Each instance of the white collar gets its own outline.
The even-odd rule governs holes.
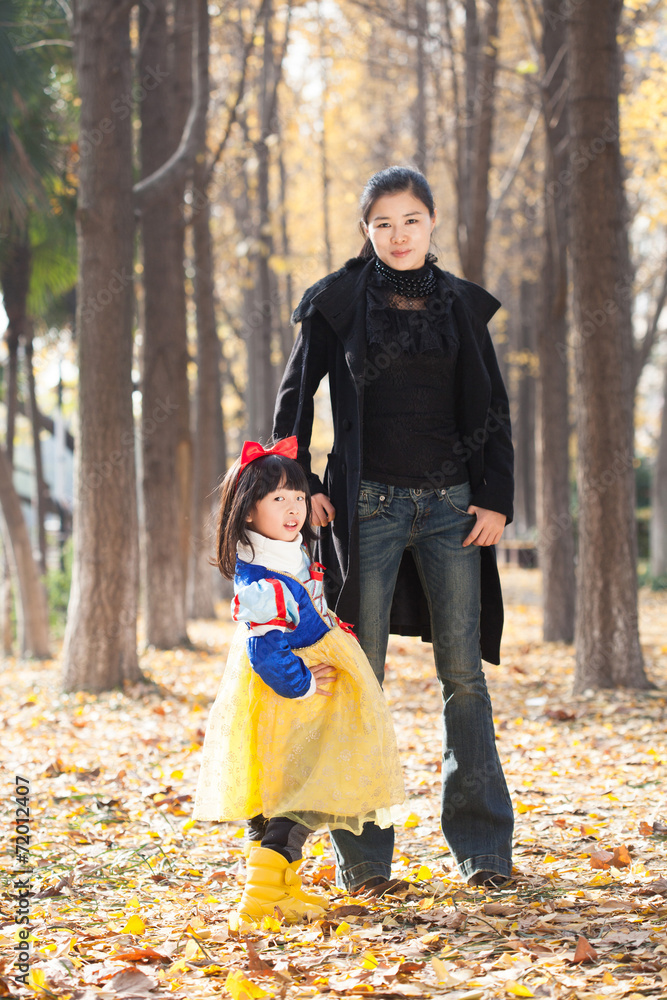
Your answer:
[[[261,565],[278,572],[284,572],[297,576],[304,565],[304,555],[301,549],[303,539],[300,532],[294,541],[288,541],[271,539],[251,530],[246,529],[247,536],[252,544],[252,548],[237,542],[237,556],[245,562]]]

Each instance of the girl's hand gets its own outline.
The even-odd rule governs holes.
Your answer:
[[[319,493],[312,496],[311,500],[312,506],[312,511],[311,524],[316,527],[324,527],[335,518],[335,509],[331,503],[327,495],[323,493]]]
[[[471,505],[467,508],[467,513],[476,515],[476,521],[470,533],[463,542],[464,547],[472,543],[479,546],[488,546],[496,544],[502,536],[506,522],[506,516],[498,512]]]
[[[321,663],[309,668],[316,680],[316,689],[315,693],[326,696],[331,696],[332,692],[325,689],[325,685],[332,683],[336,677],[336,670],[332,665]]]

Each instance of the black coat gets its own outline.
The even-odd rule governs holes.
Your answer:
[[[296,434],[299,443],[298,460],[307,472],[311,493],[327,493],[337,512],[333,523],[321,531],[317,557],[327,568],[325,583],[327,599],[341,619],[357,625],[359,608],[357,500],[362,469],[363,386],[373,374],[366,365],[366,283],[372,263],[355,257],[337,272],[327,276],[307,290],[292,319],[302,324],[284,373],[276,404],[273,433],[276,439]],[[453,312],[461,338],[456,368],[457,422],[472,490],[470,503],[505,514],[509,523],[513,515],[513,457],[507,396],[486,325],[501,303],[483,288],[436,268],[443,291],[450,287],[455,293]],[[427,601],[410,551],[404,552],[391,610],[390,632],[431,639]],[[498,664],[503,620],[502,596],[493,547],[482,547],[481,622],[483,658]],[[322,378],[328,373],[334,426],[333,451],[329,454],[323,483],[311,469],[310,445],[313,417],[313,397]],[[433,476],[434,489],[444,485]]]

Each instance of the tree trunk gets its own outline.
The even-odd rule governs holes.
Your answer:
[[[424,41],[428,28],[428,14],[426,0],[415,0],[415,31],[416,47],[415,54],[416,62],[415,71],[417,92],[414,106],[415,152],[415,165],[422,173],[426,173],[427,167],[427,137],[426,114],[426,66],[424,52]]]
[[[572,10],[568,24],[570,94],[569,105],[571,146],[578,158],[573,163],[571,214],[570,219],[574,293],[576,385],[578,448],[579,548],[575,691],[622,686],[645,688],[650,686],[644,671],[638,632],[634,470],[633,466],[631,281],[619,131],[618,100],[620,84],[620,62],[616,36],[623,0],[590,0]]]
[[[79,277],[77,304],[77,330],[79,345],[79,430],[75,492],[73,572],[63,653],[65,689],[98,692],[141,679],[136,648],[138,557],[135,459],[132,402],[133,219],[132,192],[132,116],[124,117],[113,110],[122,106],[132,87],[128,4],[109,6],[96,0],[76,0],[74,7],[74,40],[81,103],[78,219]]]
[[[486,240],[487,236],[488,183],[491,155],[494,106],[499,0],[489,0],[484,19],[480,21],[476,0],[466,0],[465,51],[465,108],[458,108],[456,134],[457,146],[457,239],[462,269],[466,278],[479,284],[484,282]]]
[[[539,556],[543,580],[543,636],[546,641],[572,642],[574,637],[575,598],[574,528],[570,505],[569,444],[570,432],[567,336],[567,226],[568,186],[557,179],[566,171],[569,161],[565,21],[549,18],[559,11],[561,0],[545,0],[542,45],[545,73],[542,93],[546,138],[544,214],[545,238],[541,283],[542,289],[541,322],[537,324],[537,343],[540,371],[539,391],[540,473]]]
[[[44,658],[49,658],[48,613],[45,590],[32,554],[32,547],[18,496],[12,482],[12,467],[4,450],[0,447],[0,501],[19,586],[20,598],[18,614],[19,645],[23,655]]]
[[[322,5],[322,0],[318,0],[318,17],[319,57],[321,77],[321,125],[320,148],[320,164],[322,192],[322,228],[325,272],[330,273],[333,269],[329,199],[330,195],[329,186],[329,169],[327,143],[327,118],[329,87],[328,68],[325,42],[326,38],[326,22],[323,16]]]
[[[273,250],[269,188],[270,150],[266,141],[270,133],[273,111],[275,107],[276,69],[274,61],[272,20],[274,5],[268,0],[263,21],[264,34],[263,57],[258,113],[261,130],[260,138],[255,144],[255,153],[258,161],[257,182],[258,216],[257,253],[255,257],[257,280],[256,292],[259,304],[251,313],[249,345],[254,355],[254,406],[250,421],[250,437],[267,442],[271,434],[275,393],[275,382],[272,361],[272,342],[277,298],[274,278],[269,263]]]
[[[142,401],[142,454],[145,543],[143,547],[147,643],[160,648],[171,648],[187,641],[185,610],[185,579],[183,548],[184,486],[192,487],[189,472],[189,429],[188,424],[186,305],[185,299],[183,194],[185,185],[181,171],[176,173],[162,193],[142,208],[144,309]],[[157,0],[140,8],[141,53],[139,71],[142,80],[150,79],[152,70],[160,66],[165,79],[148,90],[141,106],[141,176],[149,176],[165,162],[177,146],[183,126],[183,103],[177,54],[182,55],[181,23],[175,18],[173,52],[170,60],[166,0]]]
[[[535,375],[531,363],[534,353],[535,329],[537,325],[537,286],[532,282],[523,280],[520,285],[519,293],[518,352],[519,358],[516,400],[513,417],[516,463],[516,487],[515,516],[517,535],[526,538],[536,527],[536,464],[535,441]]]
[[[24,239],[15,242],[5,258],[1,277],[4,307],[8,318],[8,326],[5,336],[8,351],[7,368],[7,384],[5,400],[7,415],[6,448],[7,459],[12,468],[15,432],[15,423],[18,401],[18,354],[19,342],[22,338],[27,320],[27,300],[30,272],[30,247]],[[13,644],[12,610],[13,604],[10,547],[7,541],[3,548],[3,563],[2,622],[3,650],[6,655],[11,655]]]
[[[655,580],[667,578],[667,367],[666,365],[664,375],[663,402],[659,442],[653,474],[651,494],[650,551],[650,575]]]
[[[25,365],[28,388],[30,419],[31,420],[35,471],[36,517],[37,522],[40,559],[40,573],[45,576],[47,568],[47,549],[45,523],[47,509],[48,493],[46,483],[44,479],[40,431],[40,418],[37,403],[33,361],[33,344],[32,331],[28,323],[25,341]]]
[[[218,570],[209,563],[215,556],[215,512],[218,500],[216,485],[227,464],[219,465],[218,438],[224,436],[222,424],[220,364],[220,347],[216,325],[213,256],[210,222],[210,204],[208,193],[209,166],[207,160],[205,124],[199,151],[195,164],[192,187],[198,198],[198,206],[193,209],[194,281],[197,327],[197,384],[192,515],[192,536],[188,602],[189,617],[215,618],[214,581]],[[209,25],[207,0],[200,0],[199,29],[202,34],[200,41],[206,60],[203,82],[208,94],[208,47]]]

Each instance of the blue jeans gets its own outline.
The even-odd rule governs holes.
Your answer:
[[[481,870],[511,874],[512,806],[496,748],[491,704],[481,663],[479,626],[480,610],[480,550],[476,545],[461,546],[475,519],[466,513],[470,500],[469,483],[438,490],[397,487],[362,480],[358,502],[361,600],[358,638],[379,680],[382,684],[389,630],[390,609],[401,558],[406,548],[411,550],[429,604],[435,664],[443,699],[443,741],[441,819],[443,833],[461,874],[466,878]],[[371,876],[389,877],[394,834],[368,823],[359,837],[340,831],[331,832],[340,886],[355,887]]]

